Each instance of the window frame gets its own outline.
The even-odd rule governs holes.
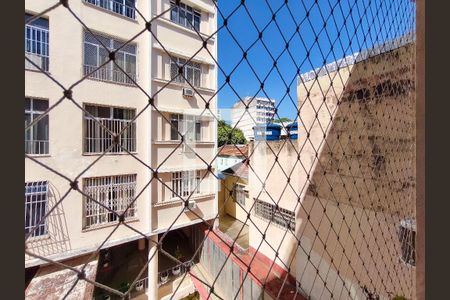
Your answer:
[[[126,207],[134,199],[137,194],[137,173],[132,174],[126,174],[102,176],[90,177],[83,178],[83,193],[93,198],[107,206],[120,214]],[[82,230],[89,230],[117,224],[120,218],[94,201],[83,195],[83,200]],[[134,220],[138,218],[137,211],[137,200],[135,200],[125,216],[125,221]],[[100,195],[102,199],[94,198],[96,194]],[[114,205],[121,208],[122,209],[114,209]],[[118,183],[119,179],[123,182]],[[89,217],[92,220],[89,222]],[[87,212],[94,211],[91,213]]]
[[[29,55],[32,57],[39,57],[41,61],[41,64],[35,63],[45,72],[49,72],[49,62],[50,57],[49,48],[50,41],[49,40],[50,36],[49,31],[49,19],[40,17],[29,24],[25,24],[24,33],[24,48],[25,56]],[[25,61],[25,70],[41,71],[26,60]],[[35,17],[29,13],[25,13],[25,19]],[[44,21],[45,25],[40,25],[37,23]],[[30,61],[32,59],[29,57]]]
[[[101,51],[113,51],[118,48],[116,44],[122,45],[126,43],[126,41],[102,33],[96,32],[91,33],[86,30],[83,30],[83,48],[82,46],[83,75],[86,76],[101,65],[103,64],[102,60],[109,60],[109,55],[102,56]],[[87,78],[112,83],[134,86],[134,83],[121,71],[117,67],[111,60],[104,66],[88,76]],[[130,62],[130,58],[126,59],[128,57],[134,57],[134,72],[125,72],[136,82],[138,79],[138,48],[137,43],[128,43],[127,45],[116,52],[116,58],[118,58],[121,54],[123,57],[122,61],[117,59],[116,62],[125,71],[129,65],[133,66],[133,63]],[[95,57],[96,65],[86,64],[87,57],[92,58],[86,49],[87,45],[95,48]],[[108,42],[105,47],[97,40],[103,40]],[[131,47],[135,50],[133,51],[126,51],[126,49]],[[118,80],[119,76],[123,77],[123,80]],[[88,37],[94,40],[89,42]],[[120,62],[124,62],[121,66]]]
[[[195,8],[182,2],[177,6],[176,1],[172,0],[170,2],[170,18],[169,16],[170,21],[183,27],[196,32],[200,32],[200,28],[202,20],[201,19],[202,14],[201,10]],[[191,19],[189,22],[187,15],[191,15]],[[182,21],[180,16],[184,16]]]
[[[169,56],[170,79],[173,82],[177,82],[177,83],[189,85],[187,82],[189,82],[192,86],[197,87],[203,87],[202,80],[203,75],[202,68],[202,64],[198,62],[190,61],[186,63],[186,59],[174,56],[172,56],[172,60]],[[184,64],[183,70],[183,74],[179,74],[179,68],[183,66]],[[191,80],[189,80],[189,73],[191,73]]]
[[[26,235],[40,222],[40,218],[42,218],[46,215],[49,209],[49,199],[51,195],[49,188],[49,182],[44,180],[45,181],[35,181],[25,182],[25,235]],[[30,234],[30,238],[46,238],[49,234],[48,221],[46,217],[43,223],[39,225],[37,229],[32,233]],[[28,223],[27,220],[27,216],[32,215],[33,210],[33,206],[37,209],[38,204],[45,207],[39,209],[41,215],[39,219],[36,217],[33,223],[32,218],[28,217]],[[27,192],[27,187],[32,187],[39,190],[39,187],[44,190]],[[31,199],[27,201],[27,196],[31,197]],[[36,198],[41,195],[40,199]]]
[[[27,130],[25,134],[25,153],[29,155],[37,155],[35,156],[44,155],[49,155],[50,151],[49,150],[50,143],[49,142],[50,138],[49,134],[50,130],[49,124],[50,126],[49,114],[45,116],[35,124]],[[27,126],[26,119],[27,114],[31,115],[30,116],[30,124],[36,118],[43,114],[49,108],[50,104],[48,99],[33,97],[24,97],[26,102],[28,98],[30,102],[30,107],[28,110],[25,106],[25,126]],[[30,148],[26,146],[30,142],[32,143],[37,141],[40,142],[41,140],[34,139],[34,128],[46,120],[47,121],[46,128],[45,125],[40,125],[47,129],[46,132],[47,139],[41,141],[45,144],[43,153],[37,150],[38,153],[34,153],[34,150],[32,154],[26,149]],[[37,101],[42,101],[46,102],[47,106],[46,110],[40,111],[42,110],[34,110],[34,103],[37,99]],[[27,138],[27,131],[31,135],[29,141]],[[32,148],[34,149],[34,145]],[[40,150],[40,145],[39,148]]]
[[[246,193],[244,184],[236,183],[233,186],[233,198],[235,201],[236,202],[245,207],[246,203]]]
[[[175,113],[171,113],[170,118],[170,141],[181,141],[180,132],[184,137],[184,141],[191,142],[203,142],[203,132],[202,119],[195,115],[190,115]],[[186,135],[187,133],[186,131],[189,126],[192,126],[189,133],[192,134],[192,140],[188,140]],[[175,129],[175,122],[177,125],[177,132]],[[175,140],[174,137],[176,134],[177,138]]]
[[[132,120],[136,117],[137,110],[135,108],[89,103],[84,103],[83,108],[88,111],[88,107],[93,107],[97,109],[97,113],[99,108],[109,109],[109,117],[98,117],[98,112],[95,118],[98,122],[107,121],[114,123],[117,122],[124,123],[123,126],[128,126],[129,123],[133,124],[129,128],[122,133],[120,137],[120,142],[122,145],[124,139],[126,146],[132,145],[131,149],[127,148],[128,151],[132,153],[137,153],[137,124],[136,120]],[[103,144],[112,143],[112,137],[105,136],[103,137],[97,137],[103,134],[108,135],[108,134],[97,122],[92,121],[92,125],[96,135],[95,137],[88,137],[89,120],[93,120],[95,119],[83,112],[83,154],[94,155],[101,155],[109,146],[92,145],[92,147],[99,151],[89,151],[89,139],[96,143],[96,139]],[[106,153],[107,155],[122,154],[128,154],[127,152],[117,145],[107,152]],[[123,110],[123,115],[130,114],[130,118],[125,118],[119,119],[114,116],[114,110]],[[122,127],[117,130],[119,133]],[[114,130],[110,130],[115,134]],[[98,149],[99,147],[103,149]]]
[[[201,193],[201,170],[190,170],[186,171],[181,171],[171,172],[171,199],[184,199],[184,197],[188,197],[192,194],[193,195],[197,195]]]

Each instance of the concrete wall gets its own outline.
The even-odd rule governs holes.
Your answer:
[[[284,269],[290,268],[290,272],[300,283],[300,291],[314,299],[330,299],[332,292],[333,298],[346,299],[365,299],[363,287],[385,299],[397,294],[414,299],[414,267],[400,261],[401,253],[397,232],[401,219],[415,217],[415,134],[414,45],[410,45],[379,55],[307,82],[298,81],[299,117],[299,138],[292,146],[289,141],[259,142],[252,143],[249,152],[255,151],[251,158],[249,177],[250,196],[272,204],[279,201],[279,207],[294,211],[296,216],[294,233],[275,225],[268,226],[268,222],[254,216],[255,225],[250,225],[250,246],[256,248]],[[376,94],[377,85],[385,83],[380,95]],[[265,192],[260,181],[266,179]],[[289,175],[291,187],[286,183]],[[266,231],[265,240],[261,236]]]

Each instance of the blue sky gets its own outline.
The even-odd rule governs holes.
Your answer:
[[[357,0],[341,0],[337,6],[337,0],[318,0],[316,5],[313,0],[289,0],[286,8],[285,0],[246,0],[245,4],[252,17],[246,11],[242,5],[230,18],[230,13],[238,7],[242,0],[219,0],[218,28],[224,24],[224,17],[228,19],[228,31],[223,27],[218,34],[218,59],[222,72],[219,68],[219,89],[225,82],[224,72],[228,75],[243,57],[243,52],[240,47],[246,50],[258,39],[258,31],[255,26],[261,31],[265,27],[262,39],[265,45],[259,40],[247,53],[247,62],[243,60],[231,75],[230,82],[232,88],[226,84],[219,93],[219,108],[229,108],[241,97],[258,95],[275,99],[279,116],[294,119],[297,111],[296,80],[297,67],[302,74],[323,65],[324,61],[330,63],[345,56],[402,35],[412,29],[412,24],[404,22],[414,13],[410,0],[383,1],[379,0]],[[269,74],[274,62],[268,52],[276,59],[281,54],[276,63],[280,73],[275,69]],[[254,72],[258,75],[261,81],[266,78],[263,91],[259,90],[260,84]],[[319,34],[317,43],[314,43],[316,35],[320,32],[327,17],[326,28]],[[285,49],[286,44],[280,31],[289,42],[289,54]],[[271,21],[273,12],[277,11],[275,22]],[[333,18],[328,18],[333,7]],[[299,23],[299,33],[295,32]],[[310,17],[305,18],[307,10]],[[308,60],[307,55],[308,48],[310,54]],[[287,86],[290,90],[286,96]],[[342,28],[346,18],[346,26]],[[330,50],[333,43],[334,47]],[[338,38],[338,42],[334,42]]]

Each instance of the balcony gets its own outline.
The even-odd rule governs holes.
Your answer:
[[[97,70],[98,66],[84,65],[84,71],[83,75],[87,75],[90,74],[88,77],[96,80],[108,82],[113,82],[128,85],[134,85],[133,81],[137,81],[137,77],[135,73],[125,73],[120,70],[115,70],[111,68],[111,63]]]

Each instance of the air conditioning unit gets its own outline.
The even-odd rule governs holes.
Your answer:
[[[189,206],[184,209],[185,212],[191,210],[195,209],[197,206],[196,202],[193,200],[189,200],[188,205]]]
[[[193,97],[194,95],[194,91],[192,89],[188,88],[183,88],[183,96],[188,97]]]

